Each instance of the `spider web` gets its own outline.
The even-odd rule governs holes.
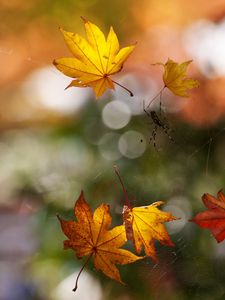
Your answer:
[[[172,237],[176,247],[168,250],[168,248],[164,251],[158,248],[159,254],[159,263],[153,263],[152,261],[146,260],[138,270],[138,276],[142,276],[150,281],[151,289],[154,295],[154,299],[166,299],[166,296],[162,298],[162,288],[168,287],[168,290],[173,288],[176,284],[185,286],[188,295],[191,291],[197,298],[205,286],[206,276],[209,270],[203,263],[208,263],[213,267],[213,263],[211,258],[206,261],[201,261],[201,254],[192,255],[196,251],[197,253],[196,244],[193,247],[192,243],[184,229]],[[163,157],[171,145],[172,149],[177,147],[183,153],[186,160],[184,163],[188,166],[191,161],[199,157],[204,161],[202,171],[206,177],[210,175],[212,160],[216,147],[224,138],[225,127],[221,126],[210,130],[204,137],[199,146],[195,146],[193,151],[190,146],[192,138],[192,133],[188,131],[189,136],[182,135],[183,143],[179,144],[180,138],[177,126],[172,124],[171,127],[173,131],[171,135],[175,142],[173,142],[169,139],[164,143],[160,152],[156,154],[154,149],[147,149],[146,155],[157,155],[161,160],[161,154]],[[107,166],[103,164],[97,170],[94,174],[90,175],[89,179],[100,189],[102,182],[108,173],[102,168]],[[141,198],[143,194],[142,190],[143,186],[142,183],[138,190],[131,187],[129,190],[134,200],[134,206],[141,205]],[[32,57],[26,57],[24,62],[43,66],[43,61],[32,60]],[[209,276],[214,276],[221,279],[223,275],[218,275],[218,270],[221,266],[215,265]],[[2,49],[1,47],[0,52],[9,57],[13,54],[13,49]],[[187,276],[185,262],[190,264],[191,271],[189,272],[191,279],[184,277]],[[112,204],[114,211],[119,211],[115,200]],[[140,181],[139,175],[133,175],[133,181]],[[55,194],[60,191],[61,186],[55,186]],[[171,154],[171,160],[177,160]],[[124,164],[130,165],[130,162],[125,161]],[[220,295],[224,293],[224,289],[221,289]],[[112,193],[115,186],[109,191]],[[215,190],[220,189],[219,185]],[[179,235],[184,235],[184,237],[179,237]],[[205,236],[210,235],[207,232]],[[166,143],[171,144],[169,147]],[[147,193],[147,189],[143,191]],[[158,137],[159,132],[156,133]],[[197,245],[200,247],[200,243]]]

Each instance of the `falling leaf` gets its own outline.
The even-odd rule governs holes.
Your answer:
[[[188,65],[193,61],[191,60],[187,61],[180,64],[173,61],[173,60],[169,59],[168,60],[165,64],[161,63],[157,63],[164,66],[164,70],[163,79],[165,85],[164,88],[166,87],[174,93],[175,95],[183,97],[188,97],[188,90],[190,90],[194,88],[199,87],[199,83],[196,79],[188,78],[186,73]]]
[[[85,264],[92,256],[94,261],[94,265],[97,270],[101,270],[107,276],[121,283],[123,283],[120,277],[120,273],[115,264],[127,264],[143,258],[135,255],[129,251],[124,249],[119,249],[126,241],[126,235],[124,225],[114,227],[113,229],[109,230],[111,223],[111,217],[109,211],[109,205],[105,204],[101,204],[93,213],[90,207],[85,200],[85,199],[82,191],[79,197],[75,204],[74,211],[77,221],[66,221],[58,217],[60,221],[62,230],[69,240],[64,241],[64,249],[72,248],[75,252],[78,259],[84,256],[89,256]],[[77,284],[77,280],[74,290],[76,290]],[[78,279],[80,274],[79,274],[77,278]]]
[[[165,202],[160,201],[153,203],[148,206],[134,207],[132,208],[129,200],[128,195],[119,172],[119,169],[114,165],[115,172],[118,177],[122,187],[125,199],[125,204],[123,208],[123,217],[127,240],[131,240],[133,242],[136,252],[140,255],[143,245],[146,255],[151,257],[155,260],[157,260],[156,256],[156,252],[154,244],[155,240],[157,240],[163,244],[169,246],[174,246],[174,245],[170,238],[166,228],[163,223],[171,221],[178,219],[171,214],[172,213],[160,211],[157,207],[163,204]]]
[[[94,24],[83,18],[87,39],[86,39],[75,33],[65,31],[61,29],[62,34],[69,49],[72,53],[74,57],[72,58],[62,58],[54,60],[53,64],[63,73],[68,76],[74,78],[68,87],[89,87],[93,88],[96,97],[100,97],[107,89],[114,89],[114,83],[126,89],[132,97],[133,95],[129,90],[113,80],[109,76],[120,72],[125,61],[134,49],[135,45],[130,46],[120,49],[119,43],[116,34],[111,26],[107,39],[101,30]]]
[[[157,207],[163,204],[161,200],[148,206],[136,207],[131,208],[130,206],[125,205],[123,209],[123,217],[126,230],[126,235],[128,240],[132,240],[137,253],[140,254],[143,246],[145,251],[146,255],[151,257],[156,261],[156,252],[154,244],[155,240],[157,240],[161,243],[168,246],[174,246],[173,242],[172,242],[165,226],[163,223],[171,221],[178,219],[171,214],[167,212],[160,211]]]
[[[188,91],[194,88],[199,87],[199,83],[197,80],[190,78],[187,77],[186,71],[188,66],[192,61],[192,60],[187,61],[180,64],[173,61],[174,60],[168,59],[166,63],[165,64],[161,63],[156,63],[152,65],[162,65],[164,68],[163,79],[164,85],[158,93],[151,99],[149,101],[147,108],[149,108],[153,101],[154,102],[159,96],[160,98],[160,112],[161,110],[162,94],[165,89],[166,88],[167,88],[176,95],[182,97],[188,97]]]
[[[225,238],[225,196],[223,192],[219,191],[217,194],[217,199],[213,196],[209,194],[205,194],[202,196],[202,200],[204,204],[207,208],[208,209],[204,211],[197,214],[191,221],[196,223],[198,225],[203,228],[209,229],[212,233],[218,243],[224,240]]]
[[[188,95],[188,90],[195,88],[199,86],[199,82],[196,80],[187,77],[186,71],[188,66],[192,61],[190,60],[179,64],[175,62],[170,59],[168,59],[168,60],[164,66],[164,70],[163,79],[165,86],[169,89],[176,95],[183,97],[187,97]]]

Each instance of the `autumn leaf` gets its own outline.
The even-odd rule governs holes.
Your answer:
[[[140,254],[143,246],[145,251],[146,255],[151,257],[155,260],[157,260],[155,247],[154,244],[156,239],[161,243],[168,246],[174,246],[173,242],[172,242],[165,226],[163,223],[166,222],[172,221],[177,219],[171,213],[161,211],[157,207],[163,204],[165,202],[159,201],[148,206],[136,207],[132,208],[126,205],[124,206],[123,211],[123,217],[126,230],[126,235],[128,240],[132,240],[137,253]]]
[[[225,196],[223,192],[219,191],[217,194],[217,199],[213,196],[209,194],[205,194],[202,196],[202,200],[204,204],[207,208],[208,209],[204,211],[197,214],[191,221],[196,223],[198,225],[203,228],[209,229],[217,241],[218,243],[224,240],[225,238]]]
[[[81,258],[84,256],[88,256],[84,266],[81,270],[82,271],[84,267],[92,256],[93,257],[95,269],[102,271],[107,276],[121,283],[123,283],[120,277],[120,273],[115,264],[127,264],[143,258],[135,255],[127,250],[119,248],[126,242],[126,235],[124,225],[114,227],[113,229],[109,230],[111,223],[111,217],[109,211],[109,205],[105,204],[101,204],[93,213],[91,209],[85,200],[83,192],[82,191],[79,197],[75,204],[74,211],[77,221],[67,221],[58,217],[60,221],[62,230],[69,240],[64,241],[64,249],[71,249],[75,251],[77,258]],[[77,282],[81,272],[79,272],[74,290],[75,291],[77,287]]]
[[[123,64],[134,49],[135,45],[130,46],[120,49],[119,42],[112,26],[106,39],[101,30],[94,24],[83,18],[84,24],[87,39],[86,39],[75,33],[65,31],[61,29],[65,41],[69,49],[72,53],[74,57],[72,58],[62,58],[54,60],[53,64],[63,73],[68,76],[74,78],[68,87],[89,87],[93,88],[96,97],[100,97],[107,89],[114,89],[114,83],[126,89],[132,97],[134,95],[129,90],[113,80],[108,77],[121,71]]]
[[[163,91],[167,88],[174,94],[181,97],[188,97],[188,91],[194,88],[199,87],[199,83],[196,79],[188,78],[186,72],[187,72],[187,68],[192,61],[193,60],[186,61],[180,64],[170,59],[169,58],[165,64],[161,63],[156,63],[152,65],[162,65],[164,68],[163,79],[164,85],[160,91],[150,100],[147,106],[148,109],[154,100],[155,101],[159,96],[160,98],[160,110],[161,108],[161,100]]]
[[[117,167],[115,167],[115,172],[119,179],[123,189],[126,204],[123,208],[123,217],[124,223],[126,230],[126,235],[127,239],[132,241],[134,245],[136,252],[140,255],[143,245],[146,255],[157,261],[155,248],[154,244],[156,239],[161,243],[168,246],[174,246],[173,242],[172,242],[165,226],[163,223],[171,221],[178,219],[170,213],[161,211],[157,207],[163,204],[165,202],[160,201],[153,203],[148,206],[134,207],[132,208],[125,188],[120,175]]]
[[[164,66],[164,70],[163,79],[165,86],[166,87],[174,93],[175,95],[183,97],[188,97],[188,90],[190,90],[199,86],[199,82],[197,80],[190,78],[188,78],[186,72],[187,72],[187,68],[192,61],[192,60],[187,61],[180,64],[173,61],[174,60],[168,59],[168,60],[165,64],[161,64]]]

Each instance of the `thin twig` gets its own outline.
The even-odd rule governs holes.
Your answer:
[[[160,95],[162,95],[162,93],[166,86],[164,86],[150,101],[146,108],[150,108],[149,107],[156,98]],[[160,100],[161,102],[161,98],[160,96]]]
[[[116,166],[114,166],[114,169],[117,176],[121,184],[125,198],[125,205],[127,205],[128,207],[132,207],[131,206],[128,196],[127,192],[123,183],[122,179],[120,175],[119,168]]]

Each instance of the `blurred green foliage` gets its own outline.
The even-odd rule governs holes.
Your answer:
[[[93,210],[102,202],[110,204],[113,217],[113,225],[122,223],[121,213],[123,204],[122,189],[112,167],[116,164],[120,169],[121,175],[133,205],[138,206],[146,205],[163,199],[167,205],[175,199],[178,207],[186,219],[183,227],[171,235],[176,246],[172,248],[164,247],[156,243],[159,260],[157,263],[147,258],[140,262],[120,268],[122,277],[128,285],[124,286],[112,281],[94,269],[90,262],[87,271],[101,282],[105,300],[118,299],[136,300],[147,299],[174,300],[178,299],[207,300],[222,300],[225,296],[224,282],[225,278],[225,247],[223,242],[219,246],[208,232],[187,221],[197,212],[204,209],[201,200],[202,194],[206,192],[215,195],[219,189],[224,188],[225,176],[225,160],[224,156],[225,138],[225,124],[223,120],[210,127],[201,128],[184,122],[173,114],[165,114],[172,129],[171,134],[175,142],[170,141],[164,133],[159,131],[156,136],[158,152],[149,141],[153,128],[144,114],[134,116],[126,127],[116,130],[109,129],[102,121],[102,110],[110,98],[96,102],[93,98],[78,112],[71,117],[69,122],[62,122],[55,126],[30,126],[8,130],[2,130],[0,138],[0,182],[1,208],[23,206],[31,208],[32,223],[31,227],[37,243],[34,253],[27,258],[25,274],[36,286],[45,299],[52,299],[52,292],[62,280],[81,267],[83,262],[77,260],[71,251],[63,251],[63,242],[64,238],[56,217],[57,212],[65,218],[72,219],[74,203],[82,189]],[[127,37],[127,28],[135,32],[129,1],[77,0],[57,1],[44,1],[38,0],[28,4],[22,3],[20,8],[5,6],[0,13],[2,34],[13,33],[17,37],[28,26],[35,22],[45,25],[47,30],[56,32],[56,28],[60,25],[72,30],[81,28],[80,15],[87,17],[93,21],[98,20],[99,27],[107,29],[112,23],[119,37]],[[147,141],[147,149],[143,155],[135,159],[130,159],[123,156],[117,160],[106,160],[102,154],[99,141],[103,135],[112,132],[122,135],[128,130],[135,130],[143,134]]]

